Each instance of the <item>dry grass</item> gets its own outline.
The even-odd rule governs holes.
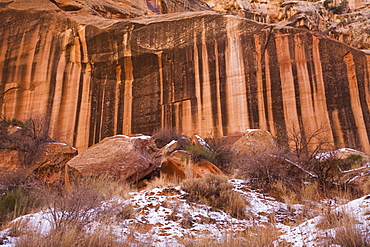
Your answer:
[[[31,231],[24,232],[17,242],[16,246],[21,247],[35,246],[42,247],[97,247],[120,246],[130,246],[126,243],[119,242],[118,237],[104,229],[88,233],[82,229],[79,225],[71,224],[64,227],[55,229],[45,236],[39,234]]]
[[[217,175],[208,175],[204,178],[200,178],[188,179],[183,181],[182,189],[187,192],[191,195],[197,200],[205,204],[215,208],[223,210],[228,213],[234,217],[239,218],[246,218],[246,208],[248,204],[244,198],[237,192],[233,190],[233,186],[229,183],[226,177]]]
[[[354,225],[359,222],[357,222],[352,215],[344,211],[339,211],[328,208],[322,215],[323,217],[317,225],[318,229],[330,229],[340,227],[347,225]]]
[[[160,174],[160,176],[156,177],[155,177],[149,181],[145,188],[146,190],[150,190],[156,188],[161,188],[175,186],[179,185],[181,181],[181,178],[174,176],[169,176],[166,174]]]
[[[113,222],[118,222],[136,217],[136,212],[130,203],[123,203],[118,200],[112,200],[109,205],[102,208],[100,202],[119,196],[128,197],[129,186],[106,178],[105,176],[99,178],[86,178],[73,185],[69,193],[65,193],[44,189],[40,189],[41,195],[43,196],[46,209],[51,215],[51,231],[42,236],[39,229],[31,229],[27,222],[27,219],[11,223],[11,236],[21,236],[17,241],[16,246],[60,246],[64,247],[71,246],[95,246],[99,247],[112,246],[130,246],[120,242],[122,238],[110,233],[109,225]],[[97,222],[103,227],[87,231],[89,224],[93,222]]]
[[[334,244],[347,247],[366,247],[370,246],[370,240],[367,236],[366,237],[367,233],[362,231],[362,230],[358,225],[350,224],[345,224],[344,226],[338,227],[340,228],[336,230],[336,235],[328,240],[333,244]]]
[[[229,246],[238,247],[246,247],[244,246],[253,247],[265,247],[274,246],[273,242],[277,239],[280,234],[278,230],[273,226],[265,226],[249,228],[242,232],[232,233],[226,233],[220,240],[206,238],[201,236],[195,237],[186,238],[179,241],[182,244],[187,247],[231,247]]]
[[[334,229],[334,235],[327,237],[324,241],[327,246],[335,245],[350,247],[366,247],[370,246],[370,240],[367,235],[368,234],[362,230],[364,230],[359,223],[351,214],[344,212],[333,211],[329,211],[324,213],[323,218],[316,227],[323,229]]]
[[[4,225],[8,222],[22,215],[34,212],[41,206],[41,202],[37,194],[34,190],[29,189],[25,189],[21,187],[17,187],[10,190],[6,192],[1,196],[0,201],[0,225]]]

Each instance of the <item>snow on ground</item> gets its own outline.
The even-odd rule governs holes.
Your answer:
[[[293,246],[318,246],[318,239],[329,232],[318,229],[317,225],[322,216],[315,217],[296,226],[289,226],[286,222],[294,222],[304,206],[299,204],[291,205],[276,201],[274,198],[266,196],[249,188],[246,181],[232,178],[229,182],[234,185],[234,190],[242,194],[250,205],[246,210],[250,216],[246,219],[237,219],[222,211],[210,207],[195,201],[179,187],[158,188],[136,192],[131,192],[129,199],[116,198],[102,202],[101,206],[92,212],[92,215],[105,210],[131,205],[135,213],[135,218],[117,218],[107,222],[94,220],[85,227],[87,232],[92,232],[98,230],[103,230],[115,235],[123,242],[130,237],[134,237],[137,242],[131,246],[185,246],[181,244],[185,239],[195,239],[199,236],[216,240],[222,238],[228,233],[234,233],[245,230],[247,227],[266,224],[271,221],[280,229],[283,234],[276,243],[278,245],[284,241],[289,243]],[[13,221],[14,224],[18,223],[42,234],[47,234],[50,230],[52,221],[50,212],[42,211],[38,213],[22,216]],[[352,212],[359,222],[363,222],[364,229],[369,228],[369,216],[365,214],[370,212],[370,195],[350,202],[341,206],[336,206],[334,210],[346,210]],[[0,232],[0,236],[6,239],[3,246],[13,246],[17,239],[11,236],[10,229],[6,229]]]
[[[280,236],[280,241],[285,241],[295,247],[305,246],[309,247],[320,246],[325,238],[331,237],[335,237],[336,232],[337,228],[321,229],[323,228],[319,227],[320,221],[326,216],[320,215],[318,216],[306,221],[300,225],[288,228],[285,234]],[[354,218],[358,223],[355,225],[356,229],[360,229],[365,234],[370,232],[370,195],[351,201],[346,204],[340,206],[333,204],[329,209],[333,211],[331,213],[339,215],[347,214]]]

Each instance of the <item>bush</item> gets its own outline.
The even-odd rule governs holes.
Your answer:
[[[186,151],[190,154],[192,162],[196,163],[200,161],[201,159],[205,159],[209,161],[214,164],[216,163],[216,154],[214,151],[206,149],[205,147],[197,145],[191,144],[188,145],[184,147],[185,152]]]
[[[355,154],[352,154],[347,157],[347,158],[343,160],[339,163],[339,168],[340,166],[341,170],[348,170],[361,167],[362,166],[363,156]]]
[[[233,185],[228,182],[227,178],[222,176],[216,175],[208,175],[204,178],[196,178],[184,180],[181,188],[192,196],[197,200],[205,204],[210,206],[224,211],[228,213],[232,216],[238,218],[246,218],[246,206],[248,205],[244,198],[237,192],[233,190]]]
[[[5,224],[5,223],[14,219],[22,215],[27,214],[33,211],[37,207],[41,205],[33,190],[28,190],[18,187],[19,188],[14,188],[9,191],[5,192],[4,193],[0,200],[0,224]]]
[[[15,119],[9,120],[4,118],[0,120],[0,148],[4,148],[8,149],[17,150],[25,153],[26,155],[21,157],[25,165],[31,164],[36,157],[42,152],[44,144],[53,140],[47,135],[47,127],[44,118],[40,117],[36,118],[31,118],[24,122],[19,121]],[[11,127],[15,128],[19,127],[18,129],[13,131],[9,131]]]
[[[339,14],[338,15],[345,13],[349,11],[348,4],[349,3],[345,0],[341,1],[341,3],[337,6],[330,6],[331,3],[333,3],[333,0],[325,0],[324,2],[324,6],[327,10],[331,11],[335,14]]]
[[[91,222],[94,218],[92,212],[99,206],[103,200],[106,200],[118,195],[123,195],[129,191],[121,191],[120,187],[121,187],[127,190],[128,186],[118,184],[118,182],[113,181],[103,176],[104,177],[92,178],[84,178],[71,186],[71,191],[62,193],[54,190],[43,189],[43,192],[45,200],[45,204],[52,215],[52,220],[53,228],[57,228],[62,227],[67,224],[78,224],[83,226]],[[113,216],[125,217],[129,217],[130,207],[117,210],[119,211],[112,210]],[[102,212],[103,216],[108,214],[110,212]]]
[[[226,172],[229,172],[230,166],[233,158],[233,154],[232,145],[225,142],[222,138],[213,137],[209,137],[205,139],[205,140],[213,151],[213,162],[217,167]]]

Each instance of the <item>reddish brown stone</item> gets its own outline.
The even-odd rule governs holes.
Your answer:
[[[182,150],[178,150],[170,154],[167,158],[162,164],[160,169],[161,173],[170,176],[172,176],[183,179],[187,177],[204,177],[209,174],[226,175],[222,171],[209,161],[202,159],[198,162],[192,162],[190,156],[187,152]]]

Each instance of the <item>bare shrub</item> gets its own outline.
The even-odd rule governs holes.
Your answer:
[[[178,142],[180,147],[183,147],[189,144],[190,142],[189,138],[178,130],[179,129],[173,128],[161,128],[163,129],[156,130],[152,135],[152,137],[155,141],[155,143],[158,148],[162,148],[173,140],[177,141]]]
[[[246,218],[246,207],[248,204],[242,196],[237,192],[233,190],[233,185],[228,182],[227,178],[222,176],[216,175],[208,175],[204,178],[200,178],[188,179],[183,181],[182,189],[187,192],[191,195],[197,200],[205,204],[215,208],[220,209],[228,213],[234,217],[239,218]]]
[[[23,122],[14,119],[8,120],[4,118],[0,120],[0,148],[3,148],[17,150],[26,154],[26,155],[20,157],[26,166],[30,165],[35,159],[42,152],[44,144],[53,140],[47,135],[47,127],[45,122],[45,118],[41,117],[35,117],[33,118],[29,118],[27,121]],[[9,131],[13,128],[16,129],[13,131]]]
[[[104,177],[85,178],[72,185],[70,192],[63,193],[53,190],[42,189],[43,194],[44,192],[45,203],[52,216],[52,222],[53,228],[59,228],[66,224],[71,224],[71,222],[83,226],[89,223],[93,220],[95,220],[93,216],[96,216],[96,208],[100,205],[101,201],[109,199],[114,196],[121,195],[128,192],[122,191],[119,187],[118,182],[113,181],[103,176]],[[117,213],[127,214],[127,212],[119,212]],[[128,188],[128,186],[123,186],[122,188]],[[128,208],[123,209],[127,210]]]
[[[206,137],[205,140],[213,151],[214,153],[214,162],[211,163],[213,163],[219,168],[225,172],[231,173],[230,172],[230,166],[233,158],[233,154],[232,145],[227,143],[224,139],[217,137]]]
[[[236,156],[233,162],[233,166],[237,168],[238,172],[237,176],[250,181],[252,188],[261,190],[266,193],[276,191],[276,185],[279,184],[287,188],[286,192],[293,192],[297,194],[300,189],[301,184],[300,179],[294,171],[288,161],[285,160],[284,156],[286,156],[284,150],[279,150],[273,154],[265,153],[248,153]]]
[[[312,161],[316,159],[316,155],[321,152],[327,151],[333,149],[328,139],[328,129],[323,125],[313,130],[306,130],[304,131],[297,126],[293,124],[291,129],[288,132],[288,139],[291,152],[290,159],[302,165],[307,167]]]

